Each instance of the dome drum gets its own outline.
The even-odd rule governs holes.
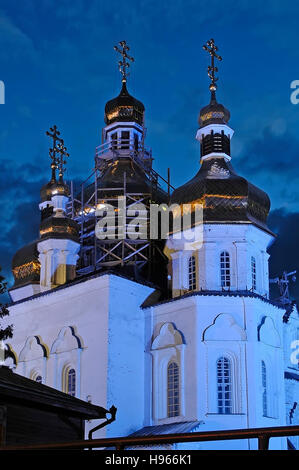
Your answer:
[[[221,133],[216,133],[212,130],[210,134],[205,135],[202,139],[201,150],[201,157],[214,153],[224,153],[230,156],[230,138],[225,134],[223,129]]]

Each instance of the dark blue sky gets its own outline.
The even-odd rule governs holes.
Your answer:
[[[124,38],[131,47],[130,52],[135,58],[128,84],[129,92],[145,103],[146,110],[147,145],[153,149],[156,170],[164,175],[170,166],[173,185],[178,186],[194,175],[199,165],[199,148],[195,138],[199,109],[208,103],[207,57],[202,48],[207,39],[213,37],[224,59],[219,66],[218,98],[231,112],[230,124],[235,130],[232,146],[232,162],[238,172],[270,194],[274,212],[271,217],[273,228],[284,234],[281,242],[277,242],[273,269],[294,268],[299,267],[299,256],[297,252],[297,235],[299,227],[298,201],[299,195],[298,175],[299,161],[299,107],[290,103],[290,82],[299,78],[299,39],[298,26],[299,4],[295,2],[270,1],[164,0],[105,1],[95,0],[0,0],[0,79],[6,83],[6,105],[0,105],[0,183],[2,210],[0,238],[1,248],[0,264],[7,275],[13,251],[37,236],[39,213],[38,209],[39,187],[49,178],[48,142],[44,132],[55,123],[62,132],[70,154],[66,179],[84,179],[92,170],[95,146],[99,144],[105,102],[119,93],[120,77],[114,45]],[[296,252],[285,251],[279,243],[294,247]]]

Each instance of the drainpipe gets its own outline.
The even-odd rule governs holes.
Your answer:
[[[91,429],[88,434],[88,440],[91,440],[94,432],[106,426],[116,420],[116,415],[117,409],[113,404],[110,409],[106,412],[112,415],[110,419],[108,419],[97,426]]]

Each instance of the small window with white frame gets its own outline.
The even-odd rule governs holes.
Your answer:
[[[267,370],[266,365],[264,361],[262,361],[261,364],[261,369],[262,389],[262,402],[263,414],[264,418],[269,416],[268,403],[268,385]]]
[[[220,357],[217,361],[217,394],[218,414],[232,414],[232,377],[231,364],[230,360],[226,357]]]
[[[231,274],[230,259],[230,255],[227,251],[223,251],[220,255],[220,269],[221,287],[226,288],[231,286]]]
[[[68,370],[67,377],[67,393],[72,396],[75,396],[76,394],[76,374],[75,369],[72,368]]]
[[[190,291],[196,290],[197,286],[196,271],[196,260],[194,255],[189,258],[188,267],[188,286]]]
[[[166,322],[161,327],[152,344],[151,352],[153,359],[153,383],[153,419],[157,422],[168,422],[179,416],[184,416],[185,412],[184,387],[184,340],[181,332],[177,329],[173,323]]]
[[[168,364],[167,373],[167,416],[171,417],[180,416],[180,407],[179,384],[179,365],[173,361]]]

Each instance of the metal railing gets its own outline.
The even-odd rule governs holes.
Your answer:
[[[260,428],[229,430],[201,432],[184,433],[161,435],[133,437],[121,437],[96,439],[57,443],[32,445],[6,446],[0,447],[0,451],[35,450],[61,450],[65,449],[70,450],[74,449],[114,448],[117,450],[123,450],[128,447],[159,445],[179,443],[216,441],[248,439],[258,439],[258,450],[268,450],[270,438],[294,436],[299,435],[299,426],[292,426]]]
[[[152,158],[152,151],[145,148],[142,141],[137,141],[133,139],[118,138],[107,141],[100,145],[96,147],[95,155],[98,159],[102,157],[108,153],[112,152],[127,151],[133,151],[137,154],[141,155],[145,158]]]

